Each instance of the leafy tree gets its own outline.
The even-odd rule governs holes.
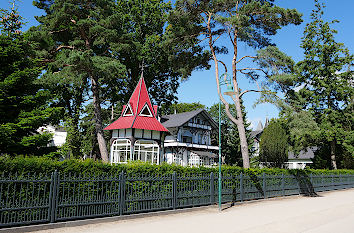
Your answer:
[[[26,38],[20,31],[22,23],[22,17],[19,15],[15,6],[10,10],[1,9],[0,30],[0,97],[0,154],[6,153],[11,154],[34,154],[38,155],[50,152],[54,148],[48,148],[47,145],[52,137],[52,135],[48,133],[39,134],[37,131],[40,127],[58,121],[58,116],[60,116],[60,108],[52,107],[47,104],[50,97],[50,93],[37,83],[37,78],[41,73],[41,68],[39,63],[34,57],[34,52],[29,42]]]
[[[90,92],[94,109],[95,129],[101,157],[103,161],[108,161],[108,154],[103,132],[101,102],[102,104],[102,86],[111,80],[122,76],[124,68],[118,60],[114,58],[112,47],[120,42],[119,32],[122,22],[119,13],[114,10],[116,6],[113,1],[106,0],[100,1],[90,1],[58,0],[54,1],[38,0],[33,3],[39,8],[45,10],[46,15],[36,18],[41,24],[31,30],[33,38],[39,42],[39,51],[47,65],[45,75],[47,80],[52,80],[52,84],[56,85],[54,80],[60,79],[64,81],[57,83],[64,86],[60,94],[59,103],[62,96],[67,98],[63,99],[70,119],[71,116],[73,125],[77,126],[79,116],[83,103],[88,100],[84,94]]]
[[[274,95],[267,86],[258,90],[241,90],[238,84],[237,75],[244,75],[252,80],[257,80],[262,73],[268,76],[267,72],[257,67],[239,67],[240,63],[246,59],[257,59],[258,57],[251,54],[240,56],[238,49],[240,45],[246,45],[255,49],[263,48],[272,44],[269,37],[276,34],[279,29],[289,24],[301,24],[301,15],[294,9],[284,9],[274,4],[274,0],[253,0],[249,1],[239,0],[235,1],[229,0],[207,1],[201,0],[185,1],[181,0],[176,2],[176,10],[175,17],[181,19],[181,22],[189,22],[188,29],[191,28],[191,36],[194,35],[201,40],[207,39],[213,59],[215,67],[215,75],[219,97],[225,105],[226,114],[230,119],[238,128],[244,167],[249,169],[249,157],[245,125],[242,113],[241,100],[244,94],[251,92],[260,92],[265,95]],[[219,63],[223,64],[227,74],[227,66],[225,62],[220,61],[217,57],[218,52],[227,52],[224,46],[225,40],[218,45],[216,41],[223,36],[230,39],[231,49],[233,56],[231,61],[232,69],[232,77],[228,84],[232,86],[234,90],[232,97],[233,102],[236,108],[236,114],[232,115],[229,104],[222,94],[220,87]],[[271,49],[267,55],[271,55],[274,61],[282,59],[286,56],[275,49]],[[281,56],[275,56],[281,54]]]
[[[225,158],[225,162],[226,164],[242,166],[242,156],[239,135],[237,127],[231,121],[227,116],[225,112],[225,107],[222,103],[221,108],[221,133],[222,131],[221,138],[221,148],[222,154]],[[218,124],[219,120],[219,104],[214,104],[207,110],[212,117]],[[248,148],[250,155],[252,151],[253,141],[251,137],[251,130],[249,129],[250,123],[246,123],[246,130],[246,135],[249,148]],[[214,134],[212,139],[217,145],[219,140],[218,134]],[[234,114],[236,110],[234,105],[230,105],[230,111]],[[245,122],[246,122],[246,113],[244,108],[242,104],[243,115]]]
[[[264,130],[261,136],[260,141],[260,149],[259,160],[265,164],[265,166],[272,166],[281,168],[288,159],[288,140],[287,133],[282,124],[280,120],[272,119],[269,124]]]
[[[177,100],[176,94],[180,79],[187,79],[194,69],[208,68],[209,54],[204,52],[201,46],[197,45],[193,40],[184,40],[176,36],[171,30],[175,23],[169,16],[172,7],[170,2],[166,2],[162,0],[125,0],[117,2],[117,11],[121,12],[124,22],[123,28],[126,33],[124,37],[124,43],[118,44],[114,49],[116,58],[124,65],[125,69],[124,77],[126,77],[123,87],[113,83],[113,93],[105,92],[112,97],[108,97],[113,103],[121,102],[125,103],[129,98],[135,87],[140,77],[142,66],[143,68],[144,78],[153,101],[159,106],[168,105]]]
[[[206,106],[198,102],[193,102],[195,103],[182,103],[166,104],[161,107],[161,113],[164,114],[168,115],[170,114],[187,112],[192,111],[199,109],[205,109],[206,107]]]
[[[145,80],[153,99],[157,104],[168,103],[176,99],[175,94],[181,77],[188,77],[194,68],[208,67],[207,63],[209,56],[203,52],[199,46],[192,42],[186,43],[181,41],[170,33],[167,18],[171,7],[170,3],[165,3],[161,0],[124,0],[120,1],[106,0],[78,0],[57,0],[53,1],[37,0],[34,3],[37,7],[46,11],[46,15],[36,18],[40,22],[39,26],[31,29],[32,39],[38,42],[37,50],[46,66],[42,81],[52,88],[57,94],[57,104],[66,108],[66,121],[71,133],[69,145],[75,157],[80,156],[84,136],[81,122],[84,111],[84,106],[88,103],[93,102],[95,131],[102,159],[107,161],[108,155],[102,127],[104,122],[108,122],[110,118],[104,119],[105,108],[114,108],[114,112],[119,112],[118,107],[127,102],[137,83],[143,66]]]
[[[327,160],[333,169],[337,169],[338,165],[339,154],[354,155],[353,142],[354,109],[353,106],[354,93],[353,82],[353,72],[351,68],[353,64],[354,58],[343,44],[335,41],[334,34],[337,32],[331,28],[331,24],[338,21],[326,22],[322,19],[324,5],[315,0],[316,8],[312,12],[311,17],[312,21],[306,25],[301,46],[304,50],[305,57],[303,61],[298,62],[295,67],[296,76],[292,85],[287,92],[287,97],[291,100],[290,104],[295,111],[295,115],[299,115],[302,110],[308,115],[308,123],[312,125],[311,132],[306,133],[304,130],[311,128],[305,126],[300,129],[296,127],[297,123],[293,123],[294,129],[309,136],[307,141],[320,147],[318,154],[322,154],[322,160]]]

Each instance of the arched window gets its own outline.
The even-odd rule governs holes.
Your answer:
[[[146,162],[150,162],[153,164],[159,164],[159,146],[157,142],[150,140],[137,140],[134,145],[134,160],[140,160]]]
[[[127,162],[130,158],[131,142],[129,139],[118,139],[114,140],[111,146],[111,159],[110,157],[111,163],[123,163]]]

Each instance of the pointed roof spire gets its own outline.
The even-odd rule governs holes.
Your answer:
[[[264,128],[266,128],[269,124],[269,118],[267,117],[266,116]]]
[[[128,128],[133,128],[150,130],[163,131],[168,131],[157,119],[156,111],[154,111],[154,107],[152,106],[150,98],[148,94],[146,85],[144,79],[143,72],[141,76],[138,83],[127,104],[125,105],[120,118],[105,128],[105,130],[121,129]]]
[[[263,125],[261,121],[260,120],[257,126],[256,130],[263,130]]]

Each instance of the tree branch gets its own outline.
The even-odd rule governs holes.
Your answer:
[[[238,61],[235,62],[237,63],[241,62],[244,58],[257,58],[257,56],[245,56],[241,57]]]
[[[65,49],[74,49],[74,47],[73,46],[59,45],[61,46],[57,47],[55,51],[57,52],[58,51],[64,48]]]
[[[242,95],[249,92],[263,92],[260,90],[246,90],[242,92],[241,92],[239,96],[240,96],[240,99]]]
[[[258,89],[260,90],[260,87],[257,81],[251,74],[246,72],[240,71],[240,73],[247,75],[252,79],[253,79],[256,84]]]
[[[267,77],[269,76],[263,69],[257,68],[244,68],[236,70],[242,73],[242,71],[247,70],[254,70],[263,72]]]

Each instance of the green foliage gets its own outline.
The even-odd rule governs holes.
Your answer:
[[[13,8],[11,11],[1,10],[1,19],[0,23],[1,27],[0,44],[0,119],[0,153],[17,154],[24,153],[35,154],[47,153],[56,148],[48,148],[47,145],[52,137],[52,135],[47,133],[40,134],[36,131],[40,127],[53,122],[57,122],[61,112],[60,108],[52,107],[47,103],[50,99],[50,93],[37,83],[37,78],[41,73],[41,67],[39,63],[35,58],[34,52],[29,42],[24,35],[19,32],[22,24],[17,11]]]
[[[124,0],[120,1],[108,0],[99,1],[95,0],[58,0],[54,1],[36,0],[33,5],[46,11],[46,15],[37,17],[40,25],[30,29],[30,38],[37,43],[36,51],[45,63],[45,72],[41,78],[41,82],[51,89],[55,95],[55,103],[65,108],[65,119],[68,135],[67,147],[71,156],[78,158],[88,154],[98,157],[97,142],[96,138],[98,134],[102,135],[102,124],[107,125],[111,120],[111,114],[106,114],[113,105],[116,115],[120,114],[121,106],[127,102],[136,85],[141,74],[142,66],[144,67],[144,78],[153,101],[158,105],[171,103],[176,100],[176,91],[179,85],[179,79],[188,77],[194,69],[208,67],[209,56],[203,52],[201,47],[192,41],[186,42],[174,36],[170,29],[173,22],[168,22],[168,16],[172,5],[161,0]],[[86,103],[91,103],[95,101],[90,109],[86,108]]]
[[[269,124],[264,130],[261,136],[260,141],[260,149],[259,160],[264,163],[265,166],[276,167],[282,167],[288,158],[288,144],[287,135],[286,131],[279,120],[272,119]]]
[[[198,102],[194,102],[192,103],[179,103],[169,104],[165,104],[161,106],[161,114],[169,115],[170,114],[180,113],[192,111],[200,109],[205,109],[206,107],[206,106]]]
[[[215,175],[218,171],[217,167],[212,168],[202,167],[185,167],[171,164],[153,165],[152,164],[138,161],[130,162],[126,164],[109,164],[91,160],[77,160],[73,159],[69,160],[59,161],[46,157],[23,157],[19,156],[15,158],[11,158],[3,155],[0,159],[0,173],[5,172],[6,174],[13,173],[38,173],[47,174],[56,170],[63,173],[98,175],[118,174],[123,171],[128,174],[157,174],[155,175],[171,174],[174,172],[187,175],[191,173],[200,174],[214,172]],[[237,175],[243,172],[250,175],[273,174],[292,174],[298,170],[292,170],[276,168],[255,168],[245,169],[235,166],[222,165],[222,170],[223,174],[232,174]],[[305,169],[300,171],[309,174],[354,174],[354,170],[327,170]]]
[[[345,163],[340,162],[344,157],[349,158],[354,154],[353,141],[354,110],[353,106],[354,90],[352,81],[354,73],[351,69],[354,59],[354,57],[344,45],[335,41],[335,31],[330,25],[338,21],[326,22],[322,19],[324,6],[316,0],[316,6],[311,15],[312,21],[306,26],[302,40],[301,48],[303,48],[305,57],[304,60],[297,63],[294,68],[295,77],[286,92],[287,101],[291,109],[285,109],[283,112],[288,119],[289,129],[291,142],[294,148],[298,151],[311,145],[321,147],[316,155],[314,166],[323,168],[331,166],[332,168],[341,167],[345,164],[350,164],[350,159]]]

